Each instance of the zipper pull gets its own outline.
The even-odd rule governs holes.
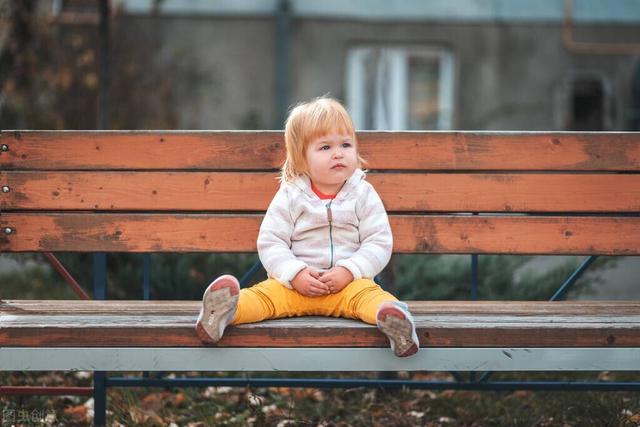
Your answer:
[[[327,213],[327,218],[329,223],[332,223],[332,219],[331,202],[330,202],[326,205]]]

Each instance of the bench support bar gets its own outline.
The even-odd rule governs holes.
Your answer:
[[[382,348],[142,348],[64,348],[2,347],[0,351],[0,371],[78,370],[119,371],[396,371],[576,371],[640,371],[640,348],[424,348],[416,356],[406,359],[397,359],[388,349]]]

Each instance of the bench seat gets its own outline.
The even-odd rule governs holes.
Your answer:
[[[423,347],[626,347],[640,346],[640,301],[561,301],[557,302],[507,301],[416,301],[408,303],[416,319],[418,336]],[[10,300],[0,303],[0,346],[96,347],[199,347],[204,346],[195,334],[194,327],[200,305],[198,301],[117,301]],[[352,320],[320,317],[297,317],[229,327],[216,347],[388,347],[388,342],[375,326]]]
[[[606,301],[568,301],[552,302],[530,301],[417,301],[408,303],[416,318],[418,333],[423,349],[415,359],[399,360],[392,356],[385,339],[374,326],[351,320],[315,317],[290,318],[230,327],[221,341],[215,346],[202,345],[193,329],[199,308],[199,301],[121,301],[7,300],[0,302],[0,370],[57,369],[152,370],[327,370],[474,370],[478,369],[509,370],[526,365],[527,369],[622,370],[635,369],[640,358],[640,302]],[[336,347],[344,347],[345,353],[336,352]]]

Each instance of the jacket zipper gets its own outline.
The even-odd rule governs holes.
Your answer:
[[[334,250],[332,236],[332,222],[333,218],[332,217],[331,204],[333,200],[332,200],[326,205],[327,213],[327,217],[329,224],[330,249],[330,264],[329,268],[333,268],[334,256]]]

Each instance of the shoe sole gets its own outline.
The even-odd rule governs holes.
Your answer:
[[[227,321],[230,312],[236,308],[239,295],[239,283],[235,277],[228,275],[224,275],[215,280],[205,291],[203,295],[203,301],[196,325],[196,330],[197,334],[202,341],[206,343],[216,343],[221,339],[227,325]]]
[[[394,352],[397,357],[408,357],[418,352],[418,344],[414,342],[412,336],[413,328],[411,323],[398,308],[389,307],[381,309],[378,315],[378,325],[380,329],[394,344]]]

